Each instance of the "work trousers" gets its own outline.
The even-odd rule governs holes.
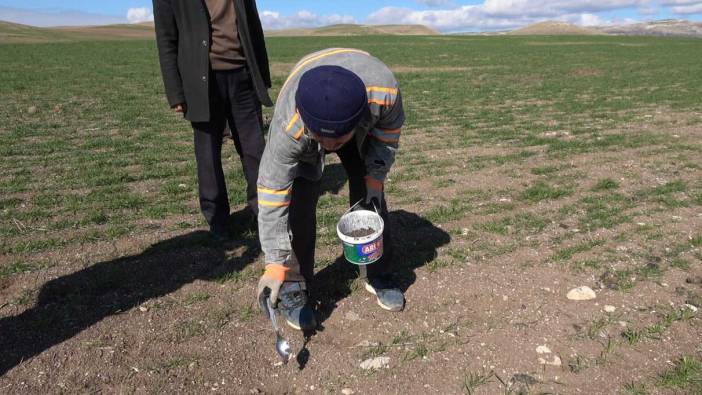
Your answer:
[[[289,210],[289,222],[292,235],[292,247],[298,261],[289,265],[292,277],[296,277],[295,274],[300,273],[309,284],[313,277],[316,236],[316,206],[319,198],[321,181],[312,181],[299,177],[294,180],[292,189],[291,204]],[[365,200],[366,192],[365,178],[366,172],[365,162],[360,155],[354,139],[353,139],[336,152],[342,163],[348,178],[349,188],[349,205],[352,206],[360,200]],[[391,234],[386,201],[384,194],[378,209],[385,226],[383,235],[384,247],[384,254],[378,261],[366,266],[366,270],[361,270],[361,274],[370,277],[382,276],[391,272],[393,249],[391,241]]]
[[[225,226],[229,217],[230,205],[221,160],[221,153],[224,131],[228,123],[236,149],[241,161],[247,185],[247,203],[256,217],[258,210],[256,187],[259,166],[265,145],[261,104],[258,99],[248,70],[244,67],[235,70],[219,71],[210,71],[210,120],[206,122],[193,122],[195,154],[196,156],[200,204],[202,212],[210,226]]]

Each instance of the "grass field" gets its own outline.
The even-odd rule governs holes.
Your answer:
[[[262,266],[256,231],[246,219],[231,224],[236,240],[221,246],[209,241],[199,210],[190,125],[167,109],[153,40],[0,44],[0,351],[0,393],[70,392],[293,392],[336,393],[347,387],[359,393],[582,393],[613,394],[700,393],[702,389],[702,330],[696,308],[702,307],[702,60],[702,41],[695,39],[604,37],[376,37],[272,38],[268,42],[275,97],[293,63],[309,52],[332,46],[363,48],[388,63],[400,81],[407,113],[400,151],[387,186],[400,275],[407,290],[407,310],[399,315],[381,312],[358,285],[340,254],[334,226],[348,204],[343,172],[332,154],[318,211],[317,283],[312,286],[325,327],[309,340],[301,366],[277,366],[271,331],[253,303],[254,286]],[[232,144],[225,145],[228,187],[234,211],[244,208],[243,174]],[[587,284],[599,295],[594,301],[574,302],[564,297],[571,288]],[[361,360],[382,355],[390,357],[390,368],[370,372],[359,369]]]

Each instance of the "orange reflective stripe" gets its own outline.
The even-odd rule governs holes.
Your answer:
[[[258,199],[258,203],[263,206],[272,207],[282,207],[289,206],[291,202],[273,202],[260,199]]]
[[[290,188],[282,190],[277,190],[269,189],[261,187],[258,187],[257,190],[258,192],[275,195],[285,195],[289,194],[291,190]]]
[[[399,92],[397,88],[393,88],[379,87],[371,86],[373,87],[367,87],[367,91],[370,92],[376,91],[389,93],[393,95],[395,95]]]
[[[385,134],[391,134],[391,135],[395,134],[399,134],[401,133],[401,129],[400,128],[396,129],[385,129],[377,128]]]
[[[293,137],[295,140],[299,140],[303,133],[305,128],[304,129],[304,125],[302,125],[299,129],[293,136]]]
[[[294,116],[293,116],[286,129],[286,131],[290,131],[290,130],[299,119],[300,118],[299,113],[296,112]]]
[[[386,100],[374,99],[370,99],[368,100],[369,104],[376,104],[384,106],[391,104]]]

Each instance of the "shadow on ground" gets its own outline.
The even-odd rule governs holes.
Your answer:
[[[326,193],[330,193],[337,196],[347,181],[347,175],[342,165],[338,163],[325,165],[324,174],[321,180],[320,195],[324,195]]]
[[[416,280],[415,269],[419,268],[436,259],[438,248],[451,242],[450,235],[427,220],[413,213],[402,210],[389,212],[389,222],[392,227],[392,242],[394,246],[393,261],[394,268],[393,273],[402,291],[406,291]],[[331,264],[320,270],[314,277],[314,282],[311,287],[313,296],[319,305],[320,330],[322,330],[321,324],[330,316],[340,300],[348,296],[352,291],[351,287],[358,274],[357,267],[349,263],[342,255]]]
[[[232,241],[222,244],[213,242],[208,232],[200,231],[180,236],[154,244],[141,254],[98,263],[77,272],[49,281],[39,291],[35,306],[18,315],[0,319],[0,376],[20,363],[37,355],[49,348],[72,337],[106,317],[129,310],[151,299],[166,295],[197,279],[213,280],[241,270],[256,259],[260,251],[254,221],[248,209],[232,214],[231,225]],[[241,257],[227,259],[225,251],[246,247]]]

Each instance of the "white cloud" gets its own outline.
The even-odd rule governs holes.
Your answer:
[[[647,6],[643,6],[638,8],[638,12],[643,15],[649,16],[654,15],[656,15],[660,13],[660,9],[655,7]]]
[[[318,15],[309,11],[303,10],[297,12],[291,15],[285,16],[277,12],[265,10],[259,14],[264,30],[271,30],[295,28],[305,28],[316,27],[334,24],[343,24],[356,23],[355,17],[350,16],[340,15],[336,14],[328,15]]]
[[[578,19],[580,19],[575,23],[582,26],[597,26],[602,24],[603,23],[602,19],[598,16],[594,14],[586,13],[584,13],[579,15]]]
[[[673,7],[673,12],[677,14],[702,14],[702,3],[697,3],[699,4],[694,4],[690,5]]]
[[[369,15],[368,19],[369,23],[378,24],[398,23],[405,24],[422,24],[444,32],[461,31],[504,30],[546,20],[560,20],[584,26],[590,26],[609,23],[596,14],[599,12],[647,6],[652,0],[486,0],[481,4],[460,6],[454,9],[416,10],[407,8],[389,7],[384,7]],[[667,1],[691,1],[689,0],[663,0]],[[702,0],[693,0],[698,2]]]
[[[667,6],[694,5],[699,3],[702,3],[702,1],[698,0],[664,0],[660,3]]]
[[[129,23],[135,23],[150,22],[154,20],[154,16],[152,11],[148,8],[144,7],[138,8],[129,8],[127,12],[127,19]]]
[[[663,6],[667,6],[671,8],[674,13],[679,14],[702,14],[702,0],[662,0],[661,3]]]

